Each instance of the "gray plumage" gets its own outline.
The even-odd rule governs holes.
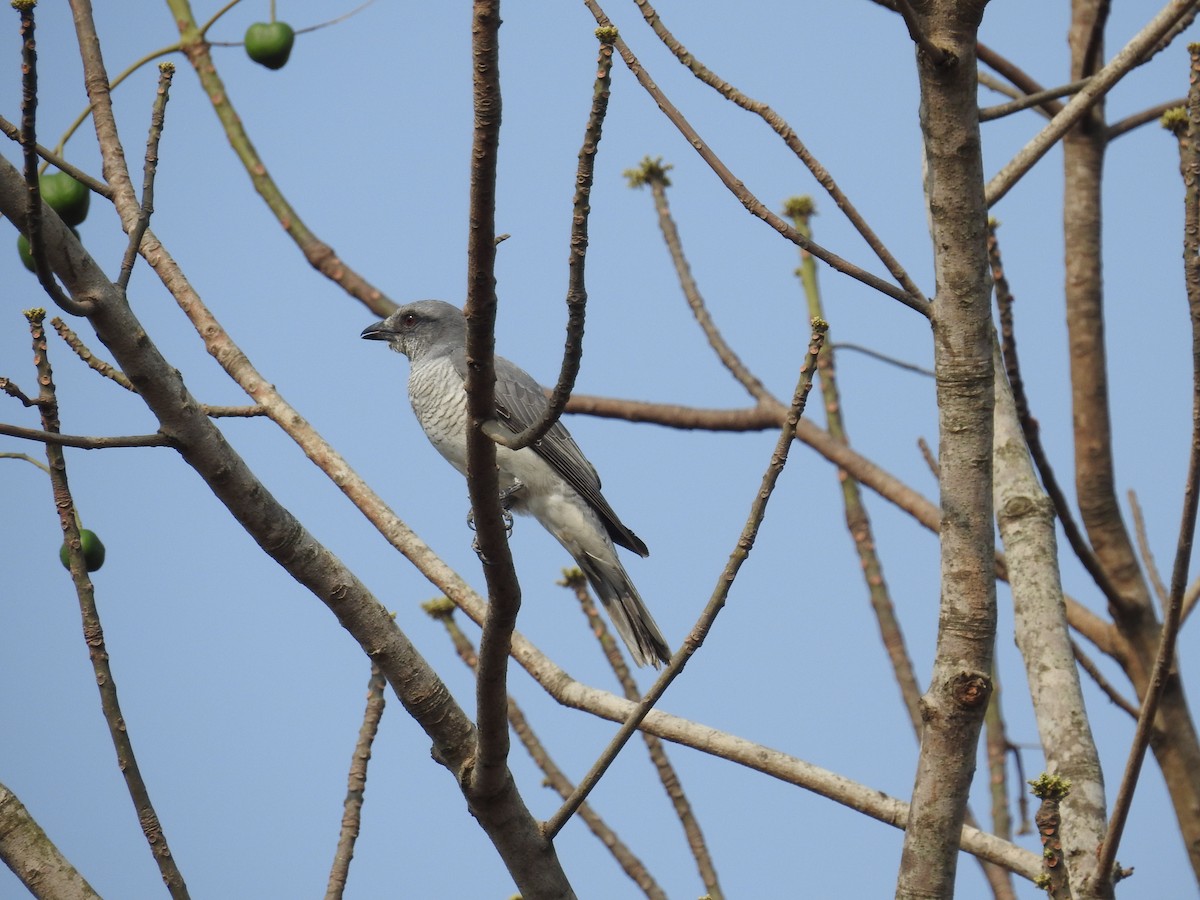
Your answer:
[[[590,582],[639,666],[669,661],[670,650],[616,554],[613,542],[647,557],[647,546],[621,522],[601,493],[601,479],[560,421],[536,445],[516,451],[497,445],[497,461],[501,491],[511,491],[506,504],[515,512],[532,515],[566,548]],[[460,472],[466,473],[466,322],[461,309],[443,301],[425,300],[409,304],[364,330],[361,338],[386,341],[392,349],[407,356],[411,363],[407,390],[417,419],[435,448]],[[515,434],[536,421],[549,404],[543,389],[527,372],[497,355],[495,395],[498,419]]]

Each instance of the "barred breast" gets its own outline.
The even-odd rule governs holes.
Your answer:
[[[408,393],[414,412],[426,435],[440,454],[459,470],[466,473],[466,427],[467,421],[466,398],[462,379],[449,359],[441,358],[427,361],[412,366],[408,383]]]

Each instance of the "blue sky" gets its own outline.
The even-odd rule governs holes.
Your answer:
[[[172,450],[67,451],[71,485],[85,525],[105,539],[109,561],[93,579],[126,718],[163,825],[194,896],[288,898],[320,894],[329,870],[369,668],[360,650],[321,604],[266,558]],[[300,36],[290,64],[271,73],[231,47],[215,51],[230,97],[273,176],[312,230],[393,299],[463,299],[470,130],[469,7],[379,3],[339,25]],[[311,269],[250,187],[190,67],[178,56],[156,188],[155,230],[222,324],[258,367],[447,562],[482,587],[466,526],[466,485],[426,442],[407,407],[405,360],[357,337],[376,317]],[[743,211],[618,62],[593,190],[586,351],[577,391],[723,409],[750,402],[715,360],[685,307],[646,192],[628,190],[620,173],[650,154],[673,164],[670,199],[697,281],[727,339],[777,396],[790,395],[808,336],[793,247]],[[899,797],[910,792],[917,748],[877,636],[830,464],[796,446],[755,547],[710,638],[660,706],[784,751]],[[117,771],[96,696],[70,582],[56,559],[61,536],[46,477],[27,463],[0,459],[0,657],[2,661],[0,775],[103,896],[159,897],[158,878]],[[712,69],[786,117],[928,294],[933,294],[912,49],[898,19],[872,4],[756,3],[731,13],[665,0],[657,7],[676,35]],[[1105,275],[1118,490],[1137,490],[1160,567],[1170,570],[1190,428],[1189,335],[1179,259],[1182,205],[1175,142],[1154,125],[1116,140],[1107,159]],[[498,249],[498,350],[549,383],[559,368],[574,169],[594,77],[594,23],[581,4],[508,3],[500,38],[504,104],[496,228],[513,236]],[[712,435],[573,416],[567,424],[602,475],[608,500],[653,553],[626,565],[671,643],[680,642],[708,598],[745,518],[776,435]],[[815,796],[684,748],[672,750],[729,896],[884,896],[893,889],[902,834]],[[445,771],[428,758],[429,741],[392,701],[376,744],[348,897],[509,897],[512,883]],[[221,427],[275,495],[367,583],[469,709],[472,680],[418,604],[438,594],[355,511],[284,434],[261,420],[226,420]],[[1061,157],[1055,150],[996,207],[1030,398],[1069,491],[1071,419],[1062,294]],[[883,271],[813,180],[765,125],[717,97],[668,57],[630,4],[607,9],[651,73],[729,166],[772,209],[794,194],[816,195],[816,240],[873,271]],[[937,438],[932,382],[848,352],[838,358],[846,426],[856,448],[929,497],[937,494],[915,442]],[[568,593],[554,585],[570,558],[530,520],[518,520],[512,543],[525,596],[519,628],[579,680],[605,688],[613,682]],[[679,828],[640,746],[630,745],[593,796],[598,810],[641,855],[671,898],[702,893]],[[930,672],[937,617],[937,541],[901,512],[867,495],[886,574],[922,684]],[[832,336],[927,366],[933,359],[927,322],[898,304],[826,269],[820,275]],[[1156,767],[1148,764],[1118,859],[1137,870],[1128,890],[1139,896],[1180,896],[1193,882]],[[205,403],[246,403],[144,264],[131,280],[130,301],[150,335]],[[980,38],[1048,86],[1066,81],[1066,4],[1012,0],[989,7]],[[65,432],[132,435],[156,428],[141,402],[90,372],[55,339],[50,342]],[[42,3],[40,139],[50,145],[87,103],[66,5]],[[560,766],[578,778],[614,727],[560,708],[516,669],[511,688]],[[166,4],[96,4],[109,74],[177,37]],[[46,302],[13,253],[0,251],[0,374],[34,389],[22,309]],[[1011,740],[1021,743],[1028,778],[1042,769],[1006,592],[1002,587],[997,655]],[[580,823],[569,824],[556,845],[581,897],[634,897],[635,889]],[[1111,121],[1187,91],[1186,36],[1112,92]],[[1112,798],[1133,726],[1090,683],[1085,688]],[[137,167],[157,74],[147,66],[115,92],[124,146]],[[996,172],[1043,122],[1032,112],[984,126],[986,172]],[[124,244],[114,213],[98,201],[80,231],[87,248],[115,276]],[[518,748],[511,763],[535,816],[548,817],[558,804]],[[279,14],[299,29],[349,9],[351,4],[280,1]],[[1152,11],[1116,3],[1107,36],[1111,56]],[[12,16],[0,113],[17,118],[19,55]],[[209,34],[234,42],[268,7],[247,0]],[[1066,591],[1097,610],[1104,606],[1085,573],[1063,555]],[[71,160],[97,174],[99,159],[86,126],[67,145]],[[1186,687],[1197,697],[1195,623],[1179,647]],[[963,857],[958,896],[981,896],[979,868]],[[9,401],[0,420],[33,427],[33,415]],[[21,895],[17,881],[2,871],[0,897]],[[39,449],[2,437],[0,452]]]

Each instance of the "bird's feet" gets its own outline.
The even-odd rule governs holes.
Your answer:
[[[512,485],[502,490],[499,495],[502,517],[505,529],[506,537],[511,537],[514,525],[514,519],[510,510],[511,500],[517,493],[524,489],[524,484],[516,480]],[[477,537],[472,540],[472,547],[483,563],[488,565],[488,559],[481,553]],[[476,531],[474,509],[468,511],[467,520],[468,526],[472,531]]]

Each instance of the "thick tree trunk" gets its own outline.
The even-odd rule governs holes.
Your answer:
[[[928,689],[922,700],[922,742],[897,886],[896,897],[949,897],[953,893],[958,843],[975,766],[978,739],[989,698],[996,622],[992,490],[992,447],[994,388],[990,310],[990,275],[986,250],[986,209],[976,95],[976,34],[984,3],[932,0],[917,11],[917,28],[940,53],[940,60],[923,51],[917,53],[921,92],[921,126],[925,141],[928,207],[935,255],[936,293],[932,318],[939,411],[939,459],[941,471],[941,600],[936,658]]]

